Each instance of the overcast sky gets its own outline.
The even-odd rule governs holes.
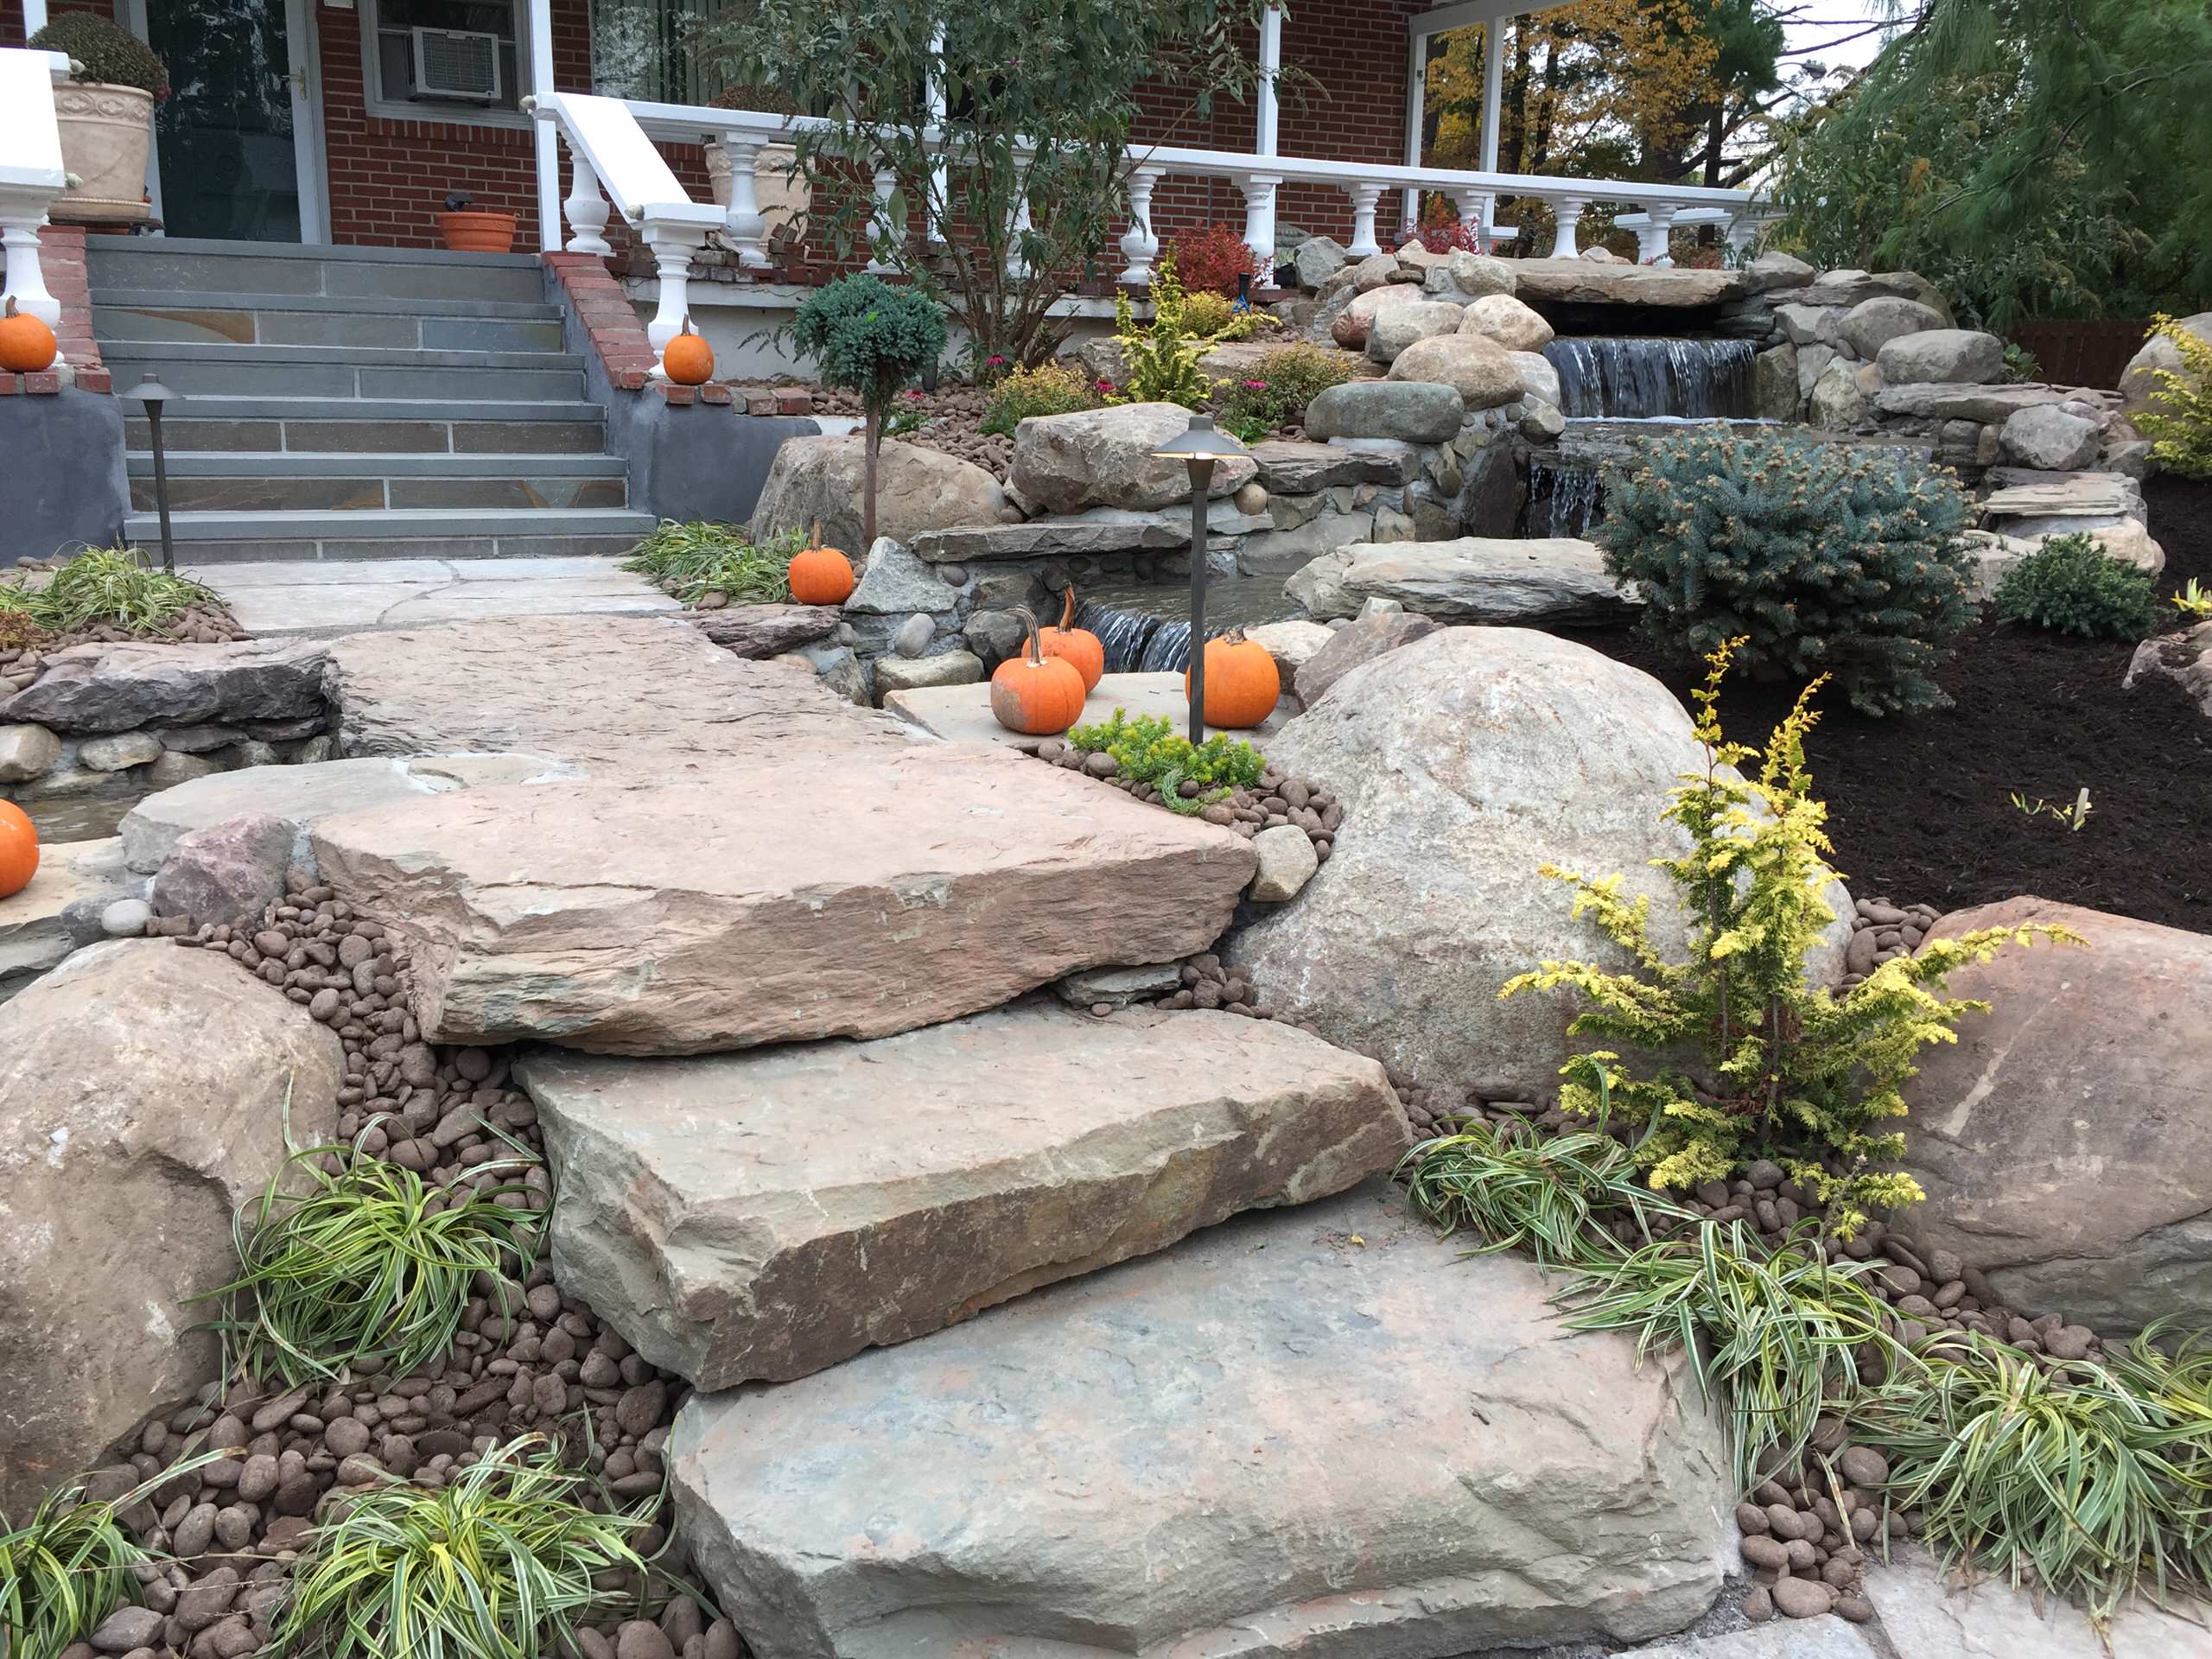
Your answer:
[[[1829,64],[1863,65],[1873,57],[1882,43],[1879,33],[1863,34],[1869,25],[1884,20],[1890,13],[1875,0],[1796,0],[1805,7],[1806,16],[1788,24],[1788,46],[1793,52],[1813,48],[1809,55]]]

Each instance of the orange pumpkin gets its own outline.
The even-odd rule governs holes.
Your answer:
[[[701,336],[692,331],[691,321],[687,312],[680,332],[667,343],[663,353],[663,369],[671,383],[686,385],[701,385],[712,378],[715,360],[711,348]]]
[[[13,372],[40,372],[51,366],[57,353],[57,341],[52,330],[38,317],[19,310],[16,299],[11,296],[5,302],[4,315],[0,315],[0,371]]]
[[[788,570],[787,582],[795,602],[819,606],[839,606],[854,593],[857,580],[849,560],[842,551],[822,545],[819,521],[814,525],[810,545],[794,556]]]
[[[1027,631],[1025,654],[1002,661],[991,677],[990,698],[993,715],[1002,728],[1029,735],[1053,735],[1067,731],[1083,713],[1086,692],[1080,672],[1065,658],[1044,657],[1040,650],[1038,622],[1028,610],[1015,607]]]
[[[1204,721],[1211,728],[1247,728],[1260,726],[1274,711],[1281,695],[1280,671],[1267,648],[1245,638],[1242,628],[1233,628],[1220,637],[1207,640],[1205,650]],[[1186,696],[1191,676],[1186,668],[1184,678]]]
[[[1095,689],[1106,669],[1103,643],[1094,632],[1073,626],[1077,600],[1076,591],[1071,582],[1065,589],[1063,612],[1058,626],[1042,628],[1039,633],[1040,652],[1047,658],[1058,658],[1071,663],[1080,673],[1086,692]]]
[[[39,864],[38,833],[29,817],[12,802],[0,801],[0,900],[22,891],[34,877]]]

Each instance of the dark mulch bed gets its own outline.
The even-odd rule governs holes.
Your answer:
[[[1856,893],[1953,910],[2026,893],[2197,931],[2212,932],[2212,723],[2171,680],[2120,688],[2133,647],[1992,622],[1965,634],[1939,680],[1955,707],[1909,718],[1868,719],[1831,694],[1808,747],[1819,794],[1827,802],[1837,863]],[[2152,532],[2167,552],[2161,599],[2194,576],[2212,585],[2212,485],[2160,478],[2145,486]],[[1722,700],[1724,722],[1735,740],[1759,743],[1789,708],[1796,688],[1735,682]],[[1655,676],[1685,696],[1700,671],[1662,655],[1630,628],[1572,636]],[[2012,793],[2069,805],[2086,785],[2094,810],[2078,834],[2048,817],[2028,817],[2010,803]]]

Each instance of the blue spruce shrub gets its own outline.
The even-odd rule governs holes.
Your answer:
[[[1955,634],[1974,621],[1972,567],[1961,534],[1971,508],[1955,476],[1896,449],[1828,445],[1796,434],[1688,431],[1643,440],[1632,461],[1607,469],[1605,519],[1592,531],[1615,577],[1636,585],[1646,601],[1642,626],[1657,643],[1686,657],[1707,657],[1731,639],[1746,639],[1737,661],[1801,680],[1831,672],[1855,707],[1872,715],[1917,712],[1949,703],[1929,677]]]

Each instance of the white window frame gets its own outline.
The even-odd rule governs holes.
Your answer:
[[[471,125],[518,130],[533,128],[532,118],[518,110],[489,109],[461,102],[390,101],[380,95],[379,0],[358,0],[365,111],[370,117],[380,119]],[[508,0],[515,22],[515,74],[518,99],[527,97],[535,90],[532,74],[532,8],[526,0]]]

